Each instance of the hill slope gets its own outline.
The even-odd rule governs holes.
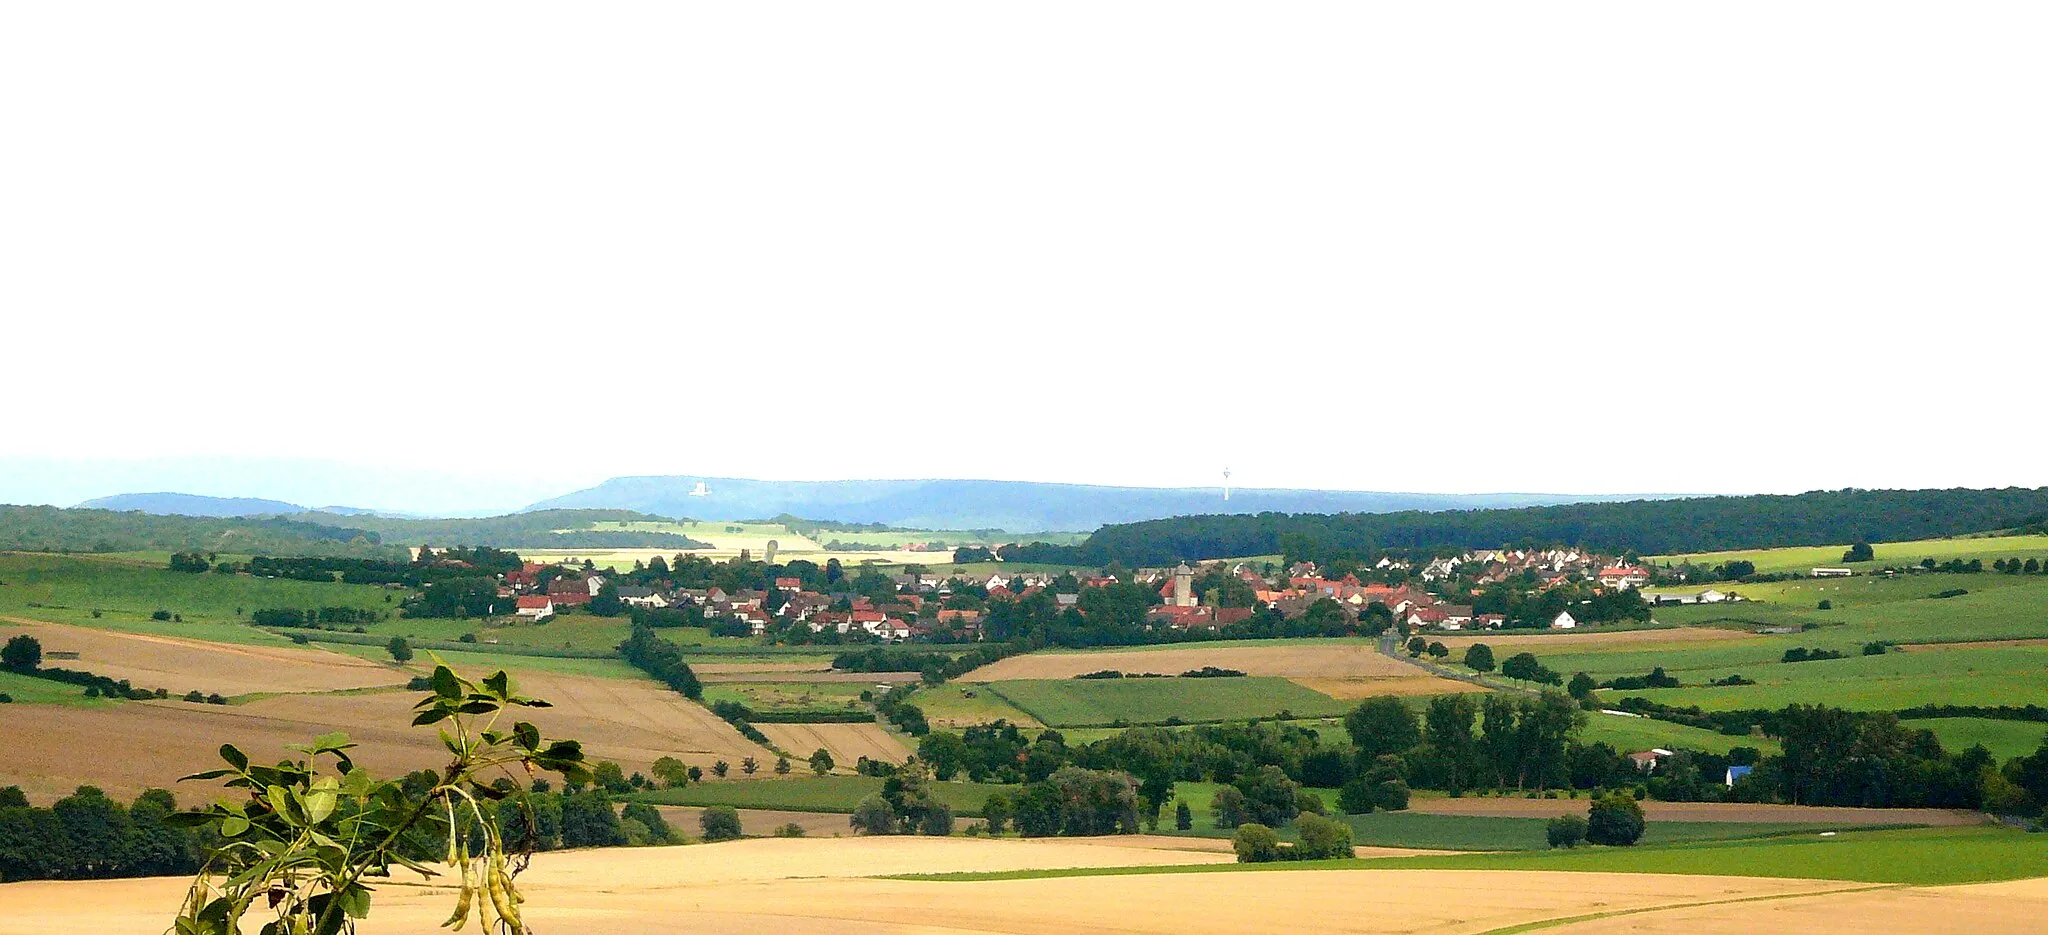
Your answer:
[[[1193,514],[1284,512],[1375,512],[1513,507],[1623,498],[1536,494],[1439,495],[1377,492],[1271,489],[1235,489],[1227,502],[1218,488],[1149,488],[979,480],[775,481],[677,475],[614,478],[596,486],[537,503],[526,509],[624,509],[660,515],[713,520],[742,520],[789,514],[819,520],[931,529],[995,528],[1013,531],[1087,531],[1103,525]],[[701,482],[705,494],[692,495]]]

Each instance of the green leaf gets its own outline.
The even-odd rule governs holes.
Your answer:
[[[514,735],[520,747],[528,751],[534,751],[539,744],[540,736],[538,729],[532,724],[528,722],[517,722],[514,728]]]
[[[450,668],[445,665],[438,665],[433,674],[431,680],[434,693],[438,696],[452,700],[462,697],[460,681]]]
[[[250,829],[250,823],[248,819],[240,817],[229,817],[222,820],[220,830],[222,836],[231,838],[241,835]]]
[[[232,744],[223,744],[218,751],[223,760],[229,763],[237,770],[246,770],[249,762],[247,756]]]
[[[235,769],[222,768],[203,771],[181,777],[179,781],[200,780],[214,779],[235,773]]]
[[[438,708],[417,714],[412,723],[416,726],[422,726],[435,723],[452,716],[453,711],[443,708]]]
[[[333,814],[337,801],[337,793],[331,790],[319,790],[306,797],[305,804],[308,820],[314,824],[321,823]]]
[[[273,785],[266,787],[265,792],[266,799],[275,813],[289,819],[295,817],[293,811],[290,807],[291,801],[291,793],[283,787]]]
[[[498,699],[504,699],[509,693],[509,677],[506,671],[502,669],[484,679],[482,684],[487,691]]]

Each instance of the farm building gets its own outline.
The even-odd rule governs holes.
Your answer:
[[[552,599],[546,595],[521,595],[516,600],[516,615],[531,618],[541,618],[551,616],[555,613],[555,607]]]

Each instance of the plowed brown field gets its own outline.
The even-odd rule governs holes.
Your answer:
[[[214,751],[222,743],[234,743],[259,761],[287,756],[286,746],[334,730],[346,731],[362,747],[352,753],[376,775],[389,775],[435,765],[445,754],[432,728],[409,728],[416,692],[396,691],[347,695],[283,695],[230,706],[195,705],[179,701],[131,702],[97,708],[13,704],[0,721],[0,785],[19,784],[39,801],[66,794],[79,784],[95,784],[123,797],[148,787],[172,787],[179,776],[219,765]],[[521,693],[550,700],[554,707],[524,713],[548,735],[580,739],[591,758],[616,760],[628,771],[646,771],[656,757],[671,756],[708,769],[719,758],[735,764],[750,755],[768,762],[774,755],[746,739],[706,709],[653,682],[525,672],[515,682]],[[196,801],[213,793],[190,787],[178,791],[182,800]]]
[[[0,642],[22,633],[38,639],[45,653],[64,651],[80,653],[77,659],[45,659],[45,666],[85,670],[117,680],[126,679],[139,688],[163,688],[176,696],[192,690],[229,696],[263,692],[321,691],[382,686],[403,686],[411,674],[394,666],[309,647],[239,645],[55,624],[14,622],[0,626]]]
[[[803,758],[822,747],[828,751],[841,772],[851,771],[861,757],[899,764],[913,752],[904,742],[875,723],[761,724],[755,725],[774,745],[790,752],[794,757]]]

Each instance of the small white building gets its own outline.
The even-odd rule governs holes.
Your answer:
[[[1848,577],[1854,574],[1853,569],[1843,568],[1828,568],[1816,567],[1811,569],[1811,576],[1815,578],[1834,577]]]
[[[1563,611],[1552,620],[1550,624],[1550,628],[1555,629],[1574,629],[1578,624],[1575,618],[1567,611]]]
[[[515,614],[519,616],[537,619],[551,616],[556,613],[551,598],[546,595],[524,595],[517,598]]]

